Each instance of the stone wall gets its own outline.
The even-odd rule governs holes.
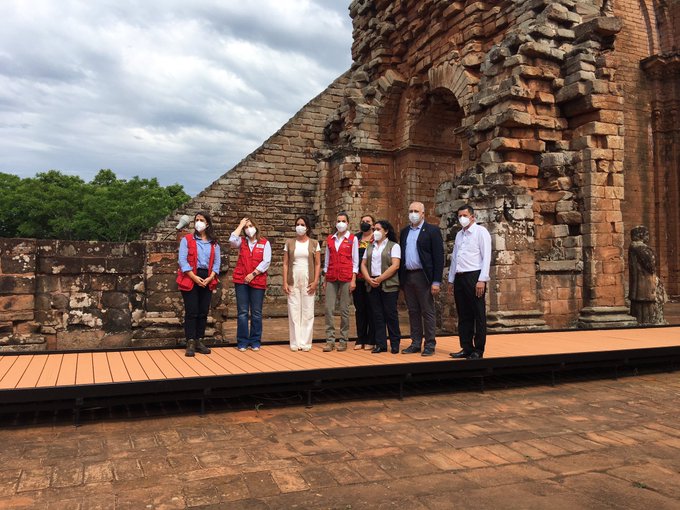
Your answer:
[[[19,350],[115,348],[143,345],[170,345],[183,335],[180,320],[183,313],[183,306],[175,282],[177,262],[175,242],[147,242],[115,243],[56,241],[24,239],[0,239],[0,350]],[[208,336],[221,341],[221,321],[223,290],[221,286],[215,294]]]

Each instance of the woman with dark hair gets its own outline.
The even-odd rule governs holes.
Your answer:
[[[185,309],[184,325],[186,342],[185,356],[194,356],[196,351],[202,354],[209,354],[211,350],[202,343],[205,332],[212,293],[217,286],[220,263],[220,248],[214,234],[213,225],[210,215],[205,212],[198,212],[194,217],[194,232],[185,236],[180,243],[178,260],[179,266],[177,282],[183,298]]]
[[[287,239],[284,246],[283,269],[283,289],[288,298],[289,331],[290,345],[291,351],[310,351],[312,347],[315,299],[320,276],[320,247],[318,241],[310,238],[312,234],[311,228],[308,218],[300,215],[296,220],[295,224],[296,238]]]
[[[357,339],[354,348],[356,350],[371,348],[375,345],[375,336],[370,305],[368,298],[368,293],[361,272],[357,275],[357,285],[355,290],[352,294],[355,310],[355,314],[357,333]],[[371,214],[366,214],[361,217],[360,224],[360,231],[355,235],[358,240],[359,254],[359,260],[361,260],[366,249],[373,241],[373,236],[372,227],[375,222],[375,218]]]
[[[261,345],[262,327],[262,310],[267,281],[267,271],[271,262],[271,246],[268,240],[260,235],[260,230],[256,223],[248,218],[243,218],[236,229],[230,236],[229,242],[232,247],[239,249],[239,255],[233,275],[237,305],[237,349],[244,353],[249,347],[254,351],[259,351]],[[245,232],[245,242],[241,236],[241,232]]]
[[[399,293],[399,280],[398,271],[401,259],[401,249],[392,225],[386,220],[378,220],[373,227],[373,233],[374,241],[367,248],[362,259],[361,270],[365,280],[372,312],[375,331],[375,348],[370,352],[377,354],[387,351],[387,336],[389,335],[392,355],[399,353],[399,346],[401,337],[397,307],[397,301]]]

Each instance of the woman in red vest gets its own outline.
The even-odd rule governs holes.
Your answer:
[[[326,293],[326,343],[322,352],[329,352],[335,349],[335,336],[334,313],[337,299],[339,298],[341,319],[340,326],[340,338],[337,351],[346,351],[349,332],[349,310],[350,296],[356,286],[356,275],[359,269],[359,251],[357,238],[348,231],[349,219],[348,214],[343,211],[337,214],[336,233],[327,237],[326,243],[324,272],[325,276],[324,288]]]
[[[182,293],[185,307],[184,325],[186,342],[186,356],[194,356],[196,351],[202,354],[210,354],[210,349],[204,345],[203,341],[212,294],[218,282],[217,277],[220,265],[220,248],[214,234],[212,221],[210,215],[204,212],[198,212],[194,218],[194,232],[185,236],[180,242],[178,262],[179,268],[177,279],[178,286]]]
[[[248,218],[243,218],[237,228],[231,235],[229,241],[231,246],[239,249],[239,255],[233,275],[237,305],[237,347],[239,351],[244,352],[250,347],[254,352],[260,350],[262,331],[262,312],[264,296],[267,282],[267,271],[271,261],[271,246],[267,239],[261,236],[257,224]],[[245,239],[240,235],[245,232]]]

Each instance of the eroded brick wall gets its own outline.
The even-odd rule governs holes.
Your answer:
[[[0,350],[85,349],[112,348],[145,345],[170,345],[183,335],[180,319],[183,313],[182,299],[175,285],[176,267],[176,243],[145,241],[122,243],[55,241],[24,239],[0,239]],[[219,312],[214,312],[206,335],[221,340],[221,325]],[[214,308],[218,310],[223,294],[222,287],[214,295]]]

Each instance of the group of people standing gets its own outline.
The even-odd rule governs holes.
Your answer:
[[[323,272],[321,266],[321,245],[313,236],[311,224],[306,216],[299,216],[295,223],[295,237],[286,240],[283,250],[283,290],[288,299],[290,347],[292,351],[308,351],[312,349],[315,298],[320,283],[325,292],[326,336],[323,352],[344,351],[348,348],[350,297],[355,302],[357,338],[354,349],[369,349],[374,355],[386,352],[430,356],[435,355],[435,297],[440,293],[445,259],[443,242],[439,227],[426,223],[424,204],[415,201],[408,208],[409,225],[397,235],[390,222],[365,215],[361,217],[360,232],[350,233],[348,213],[340,212],[336,218],[335,232],[326,238]],[[466,205],[457,210],[462,229],[456,236],[449,275],[449,292],[453,293],[458,313],[461,351],[450,355],[455,358],[479,359],[483,356],[486,338],[485,296],[489,279],[491,240],[487,230],[476,223],[473,208]],[[217,285],[220,251],[214,235],[210,216],[202,211],[194,216],[194,231],[180,241],[178,283],[185,305],[186,356],[210,352],[203,342],[212,289]],[[260,350],[262,331],[262,308],[272,254],[271,245],[251,218],[243,218],[229,238],[229,244],[240,252],[233,276],[237,306],[237,347],[240,352]],[[403,290],[409,315],[411,344],[400,351],[401,334],[397,306],[399,290]],[[339,304],[340,330],[336,337],[335,310]]]

